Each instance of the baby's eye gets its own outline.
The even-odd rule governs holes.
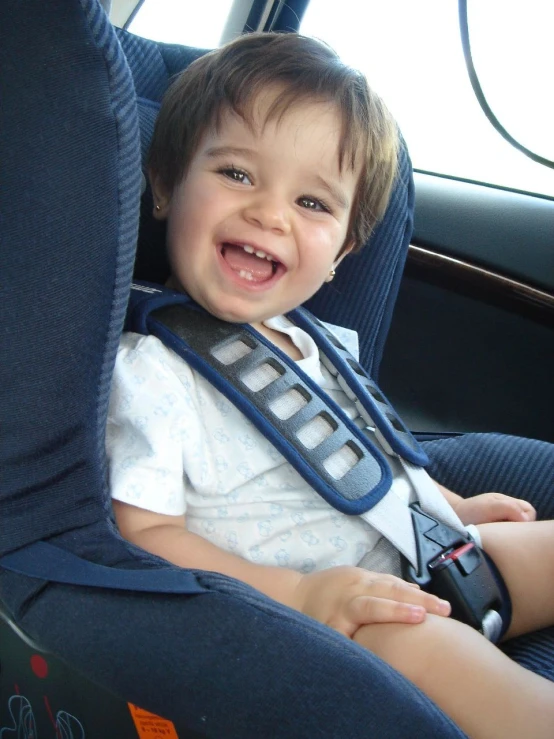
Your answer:
[[[252,184],[250,179],[248,175],[245,171],[233,166],[224,167],[219,170],[218,171],[225,176],[230,179],[241,184]]]
[[[298,203],[304,208],[318,212],[325,212],[329,213],[330,209],[322,200],[318,199],[308,196],[303,196],[298,199]]]

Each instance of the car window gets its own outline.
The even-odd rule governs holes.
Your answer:
[[[175,43],[203,48],[213,48],[220,45],[232,5],[234,0],[209,0],[209,2],[194,2],[182,0],[145,0],[129,25],[127,30],[134,34],[157,41]]]
[[[362,21],[359,0],[341,0],[339,13],[335,0],[312,0],[305,13],[300,32],[326,40],[346,62],[362,70],[393,112],[406,139],[416,169],[554,196],[554,171],[531,160],[504,140],[487,119],[474,95],[465,67],[458,25],[458,4],[456,0],[364,0]],[[554,64],[554,46],[551,41],[554,18],[554,4],[539,0],[528,0],[524,3],[507,3],[503,0],[488,0],[484,2],[470,2],[468,17],[474,62],[490,105],[505,127],[527,147],[544,157],[553,159],[554,97],[551,93]]]

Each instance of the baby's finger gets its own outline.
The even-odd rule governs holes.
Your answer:
[[[448,616],[451,610],[450,605],[447,601],[442,600],[437,597],[418,588],[414,589],[411,584],[395,577],[388,577],[382,580],[376,580],[369,585],[365,595],[415,606],[423,607],[426,611],[437,615]]]
[[[483,504],[479,518],[479,523],[485,523],[497,521],[510,521],[517,522],[532,521],[536,519],[536,512],[533,506],[525,500],[518,499],[499,493],[490,493],[475,498],[476,503],[480,498]]]
[[[346,617],[352,624],[357,626],[374,623],[396,623],[417,624],[425,620],[426,610],[423,606],[371,596],[360,596],[349,602]]]
[[[516,522],[527,521],[534,520],[534,509],[526,510],[522,505],[523,501],[506,497],[495,501],[492,520],[502,520]]]
[[[536,521],[536,510],[531,504],[526,501],[522,500],[517,500],[525,516],[525,520],[530,521]]]

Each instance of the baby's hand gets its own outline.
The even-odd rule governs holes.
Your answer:
[[[308,615],[350,637],[364,624],[393,622],[413,624],[423,622],[427,612],[439,615],[448,616],[450,612],[450,604],[421,590],[416,586],[391,575],[376,573],[359,568],[342,566],[328,569],[303,576],[297,588],[298,609]]]
[[[479,495],[466,499],[460,499],[454,507],[463,524],[477,524],[501,521],[512,521],[517,522],[532,521],[536,520],[536,512],[532,505],[525,501],[497,493],[492,492]]]

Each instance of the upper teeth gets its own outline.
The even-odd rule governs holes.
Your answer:
[[[250,254],[254,254],[258,257],[264,259],[264,258],[270,261],[273,261],[271,256],[270,256],[261,250],[255,250],[252,246],[248,245],[242,245],[243,250]]]

